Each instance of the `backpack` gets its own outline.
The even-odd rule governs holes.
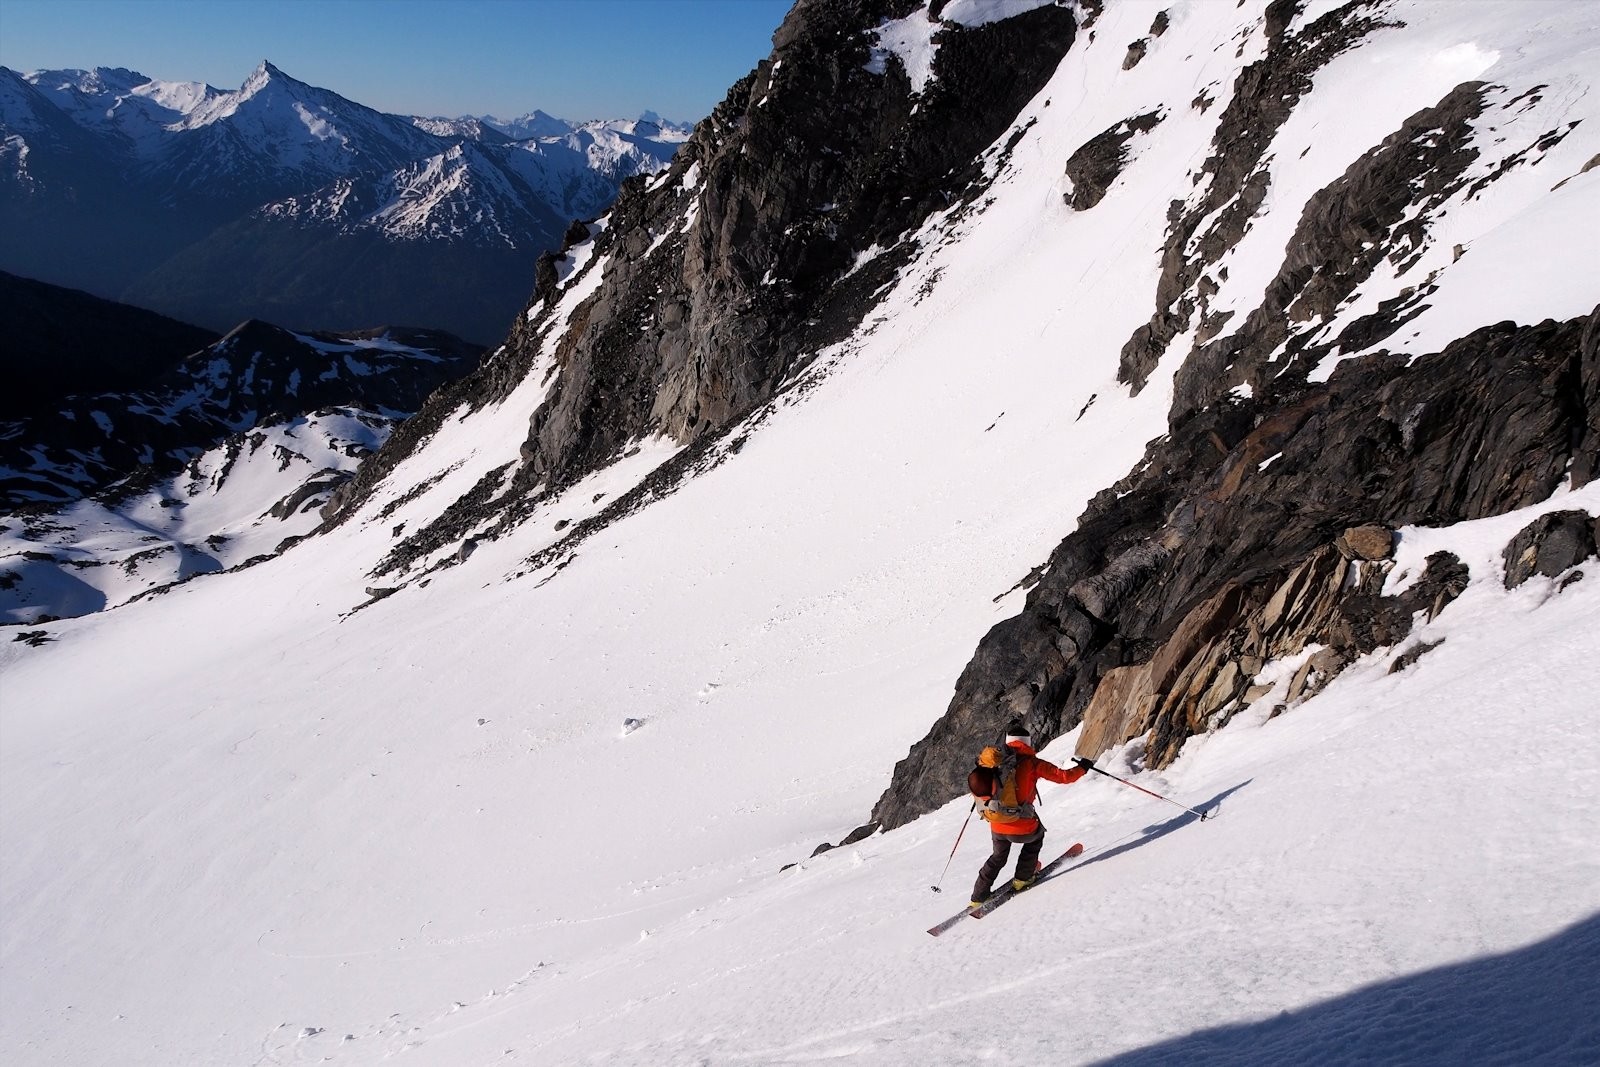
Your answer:
[[[1038,818],[1033,804],[1022,801],[1020,794],[1018,770],[1020,761],[1019,753],[1008,746],[1001,747],[989,746],[979,756],[979,768],[972,773],[976,775],[987,768],[989,780],[988,798],[983,806],[982,817],[989,822],[1008,822]],[[973,775],[969,775],[969,788],[973,783]]]

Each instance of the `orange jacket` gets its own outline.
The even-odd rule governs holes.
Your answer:
[[[1037,783],[1040,778],[1062,784],[1072,784],[1088,773],[1081,767],[1062,768],[1036,755],[1033,749],[1024,741],[1011,741],[1008,746],[1019,754],[1017,765],[1017,784],[1018,798],[1022,803],[1033,804],[1037,798]],[[1039,828],[1041,822],[1036,818],[989,822],[990,830],[995,833],[1020,836],[1031,834]],[[979,799],[986,800],[990,797],[980,795]]]

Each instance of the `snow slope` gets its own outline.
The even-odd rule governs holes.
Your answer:
[[[1517,514],[1446,530],[1402,531],[1401,557],[1451,544],[1473,569],[1467,592],[1407,642],[1446,640],[1407,671],[1386,673],[1399,648],[1354,665],[1316,698],[1269,720],[1270,695],[1157,775],[1142,772],[1137,742],[1106,765],[1219,817],[1205,823],[1101,777],[1045,793],[1048,853],[1081,839],[1090,852],[1061,879],[935,941],[922,930],[955,909],[986,849],[969,829],[939,895],[930,893],[968,808],[959,801],[896,832],[806,858],[861,822],[895,762],[938,714],[979,637],[1020,605],[1015,583],[1049,553],[1092,495],[1125,474],[1165,425],[1174,355],[1136,398],[1115,383],[1120,345],[1148,315],[1168,201],[1205,157],[1216,113],[1186,107],[1201,86],[1222,94],[1260,48],[1262,4],[1172,4],[1170,28],[1129,77],[1120,64],[1160,6],[1111,3],[1017,124],[1035,120],[980,213],[930,219],[916,257],[866,324],[756,418],[742,450],[538,569],[526,561],[674,454],[654,439],[468,554],[448,545],[404,575],[406,588],[352,613],[402,524],[415,529],[514,462],[555,357],[555,329],[525,381],[498,405],[457,413],[341,527],[261,565],[114,611],[49,626],[50,644],[0,644],[1,1047],[22,1063],[224,1063],[649,1064],[1076,1062],[1592,1062],[1600,884],[1600,739],[1590,727],[1600,668],[1600,584],[1539,579],[1505,592],[1494,553],[1541,509],[1600,509],[1595,485]],[[1545,57],[1517,77],[1566,78],[1563,109],[1527,121],[1584,121],[1526,170],[1541,182],[1492,183],[1451,243],[1531,233],[1561,178],[1571,234],[1600,196],[1591,83],[1596,30],[1585,5],[1480,4],[1457,23],[1454,6],[1394,5],[1405,23],[1324,68],[1297,116],[1319,129],[1357,120],[1382,135],[1467,75],[1493,79],[1515,57]],[[1280,150],[1272,195],[1216,299],[1252,307],[1305,200],[1373,142],[1331,137],[1303,156]],[[1090,136],[1164,101],[1173,109],[1095,210],[1073,213],[1062,202],[1061,162]],[[1417,323],[1458,337],[1508,305],[1449,303],[1453,277],[1473,278],[1470,253],[1439,273],[1440,301]],[[1595,273],[1522,297],[1519,315],[1569,314]],[[597,256],[567,277],[559,316],[575,313],[606,264]],[[1569,238],[1550,253],[1581,267],[1586,244]],[[1477,69],[1433,63],[1472,44]]]
[[[69,617],[117,606],[171,584],[205,574],[214,574],[274,554],[287,538],[309,535],[321,522],[316,510],[364,456],[380,447],[397,420],[390,416],[346,408],[319,410],[300,417],[268,419],[193,458],[183,472],[135,492],[122,491],[81,499],[47,516],[0,514],[0,563],[6,586],[0,593],[0,620],[14,624],[35,623],[40,616]]]

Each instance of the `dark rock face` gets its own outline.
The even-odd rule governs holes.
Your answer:
[[[1507,589],[1516,588],[1536,574],[1554,578],[1596,553],[1596,519],[1584,511],[1566,510],[1543,515],[1519,532],[1504,550],[1505,573],[1504,584]]]
[[[851,334],[910,251],[901,237],[937,210],[974,201],[988,185],[982,155],[1051,76],[1075,37],[1070,11],[1054,5],[972,29],[948,23],[938,34],[932,81],[918,94],[896,56],[873,72],[873,27],[916,9],[915,0],[800,0],[774,37],[774,54],[734,86],[658,180],[626,182],[603,231],[569,230],[566,247],[538,268],[539,285],[503,348],[470,380],[436,399],[391,442],[326,512],[337,522],[454,408],[503,398],[525,378],[550,331],[559,328],[548,394],[531,418],[519,466],[502,496],[471,502],[399,544],[380,570],[391,571],[499,515],[499,529],[513,525],[540,495],[555,492],[615,458],[640,437],[659,432],[691,445],[661,476],[670,482],[704,460],[704,445],[756,410],[822,348]],[[588,240],[586,271],[604,272],[594,292],[563,325],[554,319],[560,266]],[[846,277],[857,256],[875,246],[888,250]]]
[[[1259,578],[1233,581],[1188,613],[1146,663],[1109,669],[1084,713],[1079,751],[1093,755],[1147,733],[1146,761],[1157,767],[1170,763],[1189,736],[1220,727],[1251,702],[1279,692],[1274,714],[1316,693],[1359,656],[1400,643],[1410,632],[1414,613],[1425,611],[1432,617],[1466,588],[1467,569],[1448,553],[1435,554],[1421,580],[1397,598],[1379,595],[1392,564],[1347,560],[1339,550],[1325,545],[1291,568]],[[1251,684],[1267,662],[1300,654],[1314,643],[1324,646],[1302,662],[1281,692],[1269,685]]]
[[[86,293],[0,272],[0,336],[4,336],[3,361],[6,388],[0,392],[0,419],[37,416],[70,394],[91,394],[139,389],[180,363],[183,358],[217,339],[215,333],[141,309],[97,298]]]
[[[1073,184],[1072,192],[1064,195],[1065,202],[1076,210],[1088,210],[1100,202],[1110,185],[1121,173],[1128,161],[1127,145],[1135,135],[1146,133],[1158,125],[1164,116],[1160,111],[1153,111],[1122,121],[1097,135],[1074,152],[1067,162],[1065,172]]]
[[[1267,56],[1243,70],[1219,122],[1197,196],[1172,204],[1153,316],[1121,350],[1121,379],[1140,390],[1173,340],[1197,323],[1194,347],[1177,370],[1167,429],[1134,472],[1096,498],[1051,557],[1019,616],[991,629],[963,673],[945,715],[898,765],[869,825],[893,828],[961,794],[972,752],[1009,718],[1022,714],[1042,742],[1085,722],[1084,752],[1145,734],[1152,766],[1172,760],[1187,737],[1217,725],[1251,699],[1257,663],[1322,644],[1291,681],[1285,705],[1307,694],[1357,656],[1405,639],[1413,607],[1437,612],[1466,582],[1460,563],[1436,558],[1421,582],[1395,604],[1377,597],[1374,573],[1388,567],[1388,530],[1405,524],[1447,524],[1509,511],[1544,500],[1569,477],[1579,486],[1596,476],[1600,311],[1565,322],[1490,325],[1416,360],[1372,349],[1420,309],[1431,285],[1404,292],[1327,342],[1316,339],[1321,325],[1386,256],[1401,270],[1414,264],[1429,240],[1429,218],[1444,199],[1496,179],[1504,167],[1466,187],[1472,122],[1498,103],[1499,87],[1468,82],[1417,114],[1309,200],[1262,304],[1226,335],[1230,316],[1207,308],[1225,275],[1218,261],[1239,242],[1271,186],[1265,151],[1320,67],[1384,25],[1381,6],[1355,1],[1301,26],[1297,0],[1276,0],[1266,11]],[[1551,568],[1582,549],[1576,525],[1568,524],[1547,549]],[[1358,352],[1319,384],[1309,371],[1332,356]],[[1539,557],[1537,532],[1512,555]],[[1568,131],[1553,129],[1538,144],[1554,143]]]
[[[1579,345],[1600,317],[1599,309],[1583,319],[1525,327],[1505,323],[1482,329],[1412,363],[1378,354],[1342,364],[1327,383],[1305,389],[1291,404],[1263,413],[1226,396],[1185,420],[1152,446],[1139,470],[1095,499],[1072,534],[1057,548],[1021,614],[991,629],[963,673],[946,714],[897,766],[890,786],[872,812],[872,823],[891,829],[961,794],[972,753],[1011,717],[1022,713],[1042,744],[1077,725],[1095,704],[1096,730],[1083,752],[1149,731],[1152,766],[1172,759],[1185,739],[1231,713],[1250,687],[1250,662],[1316,641],[1335,650],[1302,679],[1301,696],[1357,655],[1404,639],[1412,610],[1437,611],[1465,585],[1464,567],[1441,557],[1407,596],[1384,604],[1367,581],[1343,588],[1347,568],[1390,566],[1346,559],[1333,543],[1354,547],[1347,529],[1368,525],[1446,524],[1510,511],[1543,500],[1565,481],[1590,414],[1577,399],[1591,394],[1593,369]]]
[[[1208,404],[1221,390],[1248,383],[1256,395],[1295,388],[1308,370],[1335,348],[1361,349],[1378,343],[1404,324],[1431,291],[1427,286],[1346,328],[1332,344],[1313,345],[1303,325],[1329,317],[1386,256],[1400,263],[1418,254],[1425,241],[1423,227],[1430,209],[1464,184],[1463,173],[1478,153],[1468,146],[1472,121],[1482,111],[1484,85],[1470,82],[1449,93],[1437,106],[1421,110],[1308,202],[1276,278],[1267,287],[1262,305],[1251,312],[1237,333],[1197,346],[1176,377],[1174,417]],[[1279,344],[1286,344],[1288,354],[1272,362],[1268,357]],[[1401,226],[1409,210],[1421,208],[1408,226]],[[1198,310],[1205,315],[1205,297],[1202,291]]]
[[[1585,485],[1600,475],[1600,316],[1591,316],[1580,339],[1580,357],[1579,380],[1573,387],[1576,391],[1573,401],[1581,413],[1582,422],[1581,437],[1575,449],[1572,477],[1574,485]]]
[[[34,418],[0,423],[0,506],[56,505],[98,492],[131,475],[139,475],[131,489],[176,472],[198,454],[271,418],[345,406],[386,413],[385,420],[416,409],[433,389],[476,366],[482,349],[434,331],[381,329],[345,334],[298,335],[263,322],[250,321],[177,363],[141,390],[70,397]],[[373,346],[361,343],[379,339],[385,344]]]
[[[1267,9],[1268,54],[1239,73],[1232,98],[1221,116],[1213,144],[1214,152],[1201,169],[1210,180],[1198,202],[1186,209],[1183,201],[1174,201],[1153,318],[1135,331],[1122,350],[1120,379],[1140,390],[1172,340],[1187,329],[1196,312],[1205,313],[1198,300],[1206,270],[1239,241],[1253,215],[1266,198],[1271,176],[1263,160],[1273,137],[1311,86],[1314,72],[1384,24],[1370,12],[1378,7],[1369,0],[1353,0],[1290,35],[1287,29],[1300,8],[1299,0],[1275,0]],[[1204,331],[1213,337],[1223,323],[1208,323]],[[1211,224],[1202,235],[1198,228],[1209,219]]]
[[[960,197],[981,174],[975,160],[1043,84],[1072,42],[1075,26],[1066,10],[1051,7],[975,29],[947,26],[940,35],[931,85],[918,96],[895,58],[881,75],[869,71],[871,29],[881,19],[902,16],[916,5],[902,0],[861,0],[851,3],[798,3],[774,38],[775,50],[702,124],[671,171],[676,179],[694,165],[703,187],[694,224],[677,240],[647,256],[659,201],[670,209],[662,227],[680,211],[670,196],[623,195],[611,232],[628,235],[596,254],[615,253],[604,283],[547,399],[529,426],[526,481],[560,484],[610,458],[648,426],[684,441],[728,425],[774,392],[802,354],[817,348],[818,332],[807,323],[841,316],[853,325],[865,307],[829,312],[833,283],[868,246],[891,246],[905,230]]]

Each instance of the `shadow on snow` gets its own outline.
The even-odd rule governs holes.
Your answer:
[[[1185,812],[1164,822],[1145,827],[1136,838],[1102,852],[1095,852],[1082,861],[1050,877],[1054,878],[1090,865],[1110,859],[1146,845],[1191,824],[1202,821],[1198,815],[1189,812]],[[1209,818],[1215,817],[1219,811],[1223,800],[1249,785],[1252,778],[1227,789],[1201,804],[1197,805],[1195,810],[1203,813]]]
[[[1389,1064],[1416,1067],[1501,1064],[1594,1065],[1600,1055],[1600,917],[1600,912],[1546,939],[1511,952],[1448,965],[1358,989],[1335,999],[1256,1022],[1216,1027],[1098,1062],[1103,1067],[1317,1064]]]

